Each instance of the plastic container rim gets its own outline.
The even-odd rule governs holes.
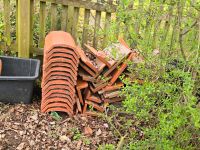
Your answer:
[[[35,61],[37,65],[36,67],[36,71],[34,76],[0,76],[0,81],[1,81],[4,80],[2,81],[11,80],[34,80],[38,78],[39,74],[40,64],[40,60],[36,59],[27,59],[21,58],[17,58],[15,59],[28,60]],[[14,58],[16,57],[4,56],[0,56],[0,58]]]

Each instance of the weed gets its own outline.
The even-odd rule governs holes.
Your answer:
[[[90,145],[91,143],[90,139],[86,138],[85,139],[84,137],[83,142],[85,145]]]
[[[115,146],[112,144],[106,144],[104,145],[100,145],[98,149],[99,150],[115,150]]]
[[[71,130],[73,133],[73,140],[77,140],[81,139],[82,135],[80,131],[76,128],[72,128],[72,130]]]
[[[56,112],[51,112],[51,114],[50,114],[52,118],[56,120],[57,121],[63,120],[62,119],[62,117]]]

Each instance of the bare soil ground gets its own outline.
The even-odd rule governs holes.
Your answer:
[[[24,150],[35,149],[41,150],[43,149],[47,150],[47,149],[78,150],[78,149],[89,150],[98,149],[99,145],[103,144],[108,143],[116,145],[118,140],[114,135],[109,124],[101,118],[95,117],[89,117],[81,115],[75,116],[72,118],[67,117],[66,115],[62,117],[62,119],[57,121],[49,114],[41,114],[39,106],[41,106],[36,102],[32,103],[34,104],[28,105],[19,104],[17,105],[8,105],[0,104],[0,150],[19,150],[26,149]]]

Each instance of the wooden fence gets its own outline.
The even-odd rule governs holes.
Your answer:
[[[93,46],[96,47],[103,41],[106,43],[106,35],[100,39],[99,34],[100,29],[105,33],[111,21],[111,15],[116,12],[117,6],[113,1],[114,0],[109,0],[103,3],[99,0],[95,2],[90,0],[2,0],[1,3],[3,7],[4,29],[3,35],[5,38],[1,40],[1,48],[7,49],[5,48],[8,47],[18,52],[18,57],[30,57],[31,53],[38,55],[43,55],[44,38],[49,31],[57,30],[61,30],[65,31],[70,32],[77,42],[81,45],[89,40],[92,41]],[[13,29],[17,29],[14,31],[10,31]],[[93,17],[93,23],[91,20]],[[14,26],[12,29],[10,26]],[[94,28],[90,28],[91,25]],[[13,32],[14,36],[11,35]]]
[[[129,0],[125,1],[118,7],[120,0],[0,0],[0,7],[1,11],[0,16],[0,47],[5,50],[10,49],[17,51],[19,57],[28,57],[32,54],[41,55],[43,54],[44,39],[47,33],[52,30],[63,30],[71,33],[79,45],[83,46],[83,43],[88,42],[96,48],[100,48],[105,47],[108,41],[112,41],[113,35],[114,34],[124,37],[131,44],[133,48],[137,48],[144,51],[156,49],[165,51],[170,56],[172,51],[176,51],[185,57],[184,55],[197,55],[194,57],[199,57],[200,53],[200,12],[198,2],[197,0],[189,1],[171,1],[137,0]],[[111,29],[109,29],[111,21],[115,21],[117,23],[112,24]],[[126,6],[127,1],[133,2]],[[121,15],[116,15],[116,10]]]

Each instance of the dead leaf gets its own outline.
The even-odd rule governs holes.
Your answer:
[[[19,131],[19,135],[21,136],[24,135],[25,132],[23,131]]]
[[[29,142],[30,146],[34,146],[35,142],[32,140]]]
[[[87,117],[81,117],[82,120],[86,122],[88,121]]]
[[[36,113],[32,116],[30,116],[31,119],[35,121],[39,120],[38,119],[38,114]]]
[[[105,128],[108,128],[109,127],[107,123],[103,124]]]
[[[0,139],[4,139],[5,138],[5,134],[0,134]]]
[[[153,50],[153,55],[155,56],[161,53],[160,52],[158,49],[154,49],[156,50]]]
[[[96,131],[96,136],[98,136],[102,134],[102,133],[101,129],[98,129],[97,133]]]
[[[71,142],[71,140],[69,139],[70,138],[64,135],[62,137],[61,135],[59,139],[61,140],[59,141],[66,142],[64,141]]]
[[[85,127],[84,130],[84,135],[92,135],[93,134],[93,130],[89,127]]]
[[[63,148],[60,150],[70,150],[70,149],[66,147],[67,148]]]
[[[82,141],[80,139],[77,144],[77,149],[81,149],[81,147]]]
[[[20,143],[16,149],[17,150],[22,150],[24,148],[25,144],[26,143],[21,143],[21,145]]]

